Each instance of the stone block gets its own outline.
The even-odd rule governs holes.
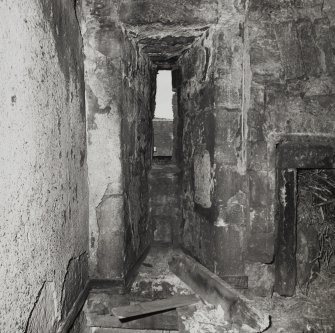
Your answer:
[[[269,212],[271,208],[271,204],[269,208],[269,206],[261,207],[250,207],[250,212],[249,216],[250,220],[249,223],[250,231],[254,233],[267,233],[274,232],[274,223],[273,219],[271,219]]]
[[[262,296],[264,297],[268,296],[268,297],[272,295],[272,293],[274,282],[274,271],[272,265],[268,265],[259,263],[247,263],[246,266],[245,272],[248,277],[248,285],[250,292],[254,295]]]
[[[222,107],[229,109],[237,109],[241,108],[242,104],[242,82],[240,74],[236,70],[235,76],[233,72],[226,75],[223,75],[220,79],[215,81],[214,92],[215,90],[215,104]],[[240,72],[243,69],[239,68]]]
[[[276,37],[278,44],[280,52],[282,64],[284,68],[285,74],[286,79],[294,79],[302,76],[305,74],[303,66],[303,62],[301,56],[301,52],[298,37],[297,39],[296,23],[289,21],[276,24],[275,29]]]
[[[268,194],[269,190],[268,175],[267,171],[250,171],[248,172],[249,176],[249,187],[250,203],[249,203],[251,208],[263,207],[267,207],[268,203]]]
[[[265,85],[258,83],[253,81],[251,84],[250,95],[250,108],[253,110],[257,110],[257,112],[262,113],[264,112],[265,102]]]
[[[244,225],[246,220],[247,208],[248,203],[247,202],[247,195],[241,191],[238,191],[234,196],[230,197],[227,203],[226,207],[223,208],[223,215],[220,214],[223,219],[224,223],[228,224],[229,225]]]
[[[282,75],[283,69],[281,61],[280,54],[272,22],[264,22],[263,24],[259,22],[251,22],[249,27],[250,51],[250,66],[253,77],[253,81],[262,83],[268,81],[279,80]]]
[[[321,19],[315,20],[314,24],[314,28],[316,44],[319,49],[321,53],[321,64],[323,72],[334,73],[335,69],[334,48],[334,28],[330,28],[329,21],[326,17]]]
[[[117,28],[115,24],[113,24],[98,30],[95,35],[95,40],[98,51],[105,56],[111,59],[120,59],[122,56],[122,47],[123,39],[122,32]]]
[[[215,146],[215,159],[216,163],[227,165],[237,165],[237,161],[239,153],[241,149],[241,115],[238,109],[234,109],[234,111],[220,108],[216,114]]]
[[[134,25],[140,25],[158,23],[172,25],[170,24],[181,25],[204,24],[216,23],[218,13],[217,10],[217,2],[213,0],[200,0],[202,1],[194,0],[174,0],[167,2],[162,2],[159,0],[143,0],[137,1],[127,0],[122,2],[119,13],[121,21],[127,24]],[[183,10],[176,10],[177,7]]]
[[[267,264],[271,263],[273,261],[274,253],[275,240],[274,239],[274,232],[267,233],[259,232],[251,232],[248,238],[248,242],[246,256],[246,260],[250,262],[258,262],[262,263]]]
[[[243,241],[242,237],[243,229],[241,228],[238,229],[234,227],[217,227],[215,230],[215,248],[216,252],[215,257],[215,270],[216,274],[220,276],[231,275],[244,275],[244,264]]]
[[[228,166],[236,166],[238,162],[238,152],[236,152],[236,147],[232,144],[226,143],[215,147],[215,149],[214,158],[217,163],[222,164]]]
[[[335,4],[333,0],[325,0],[323,3],[323,9],[325,14],[327,15],[330,22],[330,26],[331,24],[332,28],[334,28],[335,22]]]
[[[335,151],[333,146],[332,141],[318,142],[314,140],[314,142],[308,142],[306,139],[305,142],[288,142],[281,145],[277,148],[277,167],[281,169],[315,168],[332,168],[335,160]]]
[[[335,120],[335,116],[332,111],[335,106],[335,95],[325,95],[321,96],[313,96],[304,98],[304,111],[306,116],[318,117],[318,122],[315,122],[316,132],[318,128],[322,128],[325,133],[329,133],[332,132],[332,125]]]
[[[198,93],[199,98],[197,102],[200,110],[210,109],[214,107],[215,103],[215,94],[214,83],[211,81],[204,86],[202,86]]]
[[[248,144],[247,155],[247,161],[248,169],[250,170],[259,171],[263,171],[267,170],[268,166],[268,159],[267,142],[263,141],[259,141],[257,142],[253,142]]]
[[[265,96],[265,111],[267,115],[266,122],[264,125],[263,132],[266,138],[270,133],[275,132],[281,132],[283,125],[285,126],[287,122],[287,116],[289,113],[287,106],[287,93],[284,86],[280,84],[279,85],[275,84],[276,85],[270,85],[266,87]]]
[[[264,125],[266,122],[266,116],[263,110],[255,109],[249,109],[247,123],[248,121],[248,141],[250,142],[265,141],[265,137],[263,127],[264,129]]]
[[[301,51],[304,69],[307,75],[311,76],[315,76],[319,75],[322,71],[320,60],[320,53],[316,46],[315,41],[313,37],[312,24],[309,20],[304,20],[297,23],[297,32],[301,47]]]
[[[200,83],[203,78],[203,71],[205,70],[206,60],[206,52],[204,47],[197,45],[191,48],[189,52],[188,57],[182,60],[182,65],[181,69],[182,75],[182,83],[188,83],[192,80],[197,80],[192,84],[199,85],[198,89],[200,89]],[[197,92],[194,97],[198,98],[200,97]]]
[[[240,130],[241,123],[240,125],[241,113],[238,111],[241,109],[234,109],[234,111],[230,111],[223,108],[219,108],[216,112],[215,119],[216,123],[215,130],[215,145],[224,145],[229,144],[234,145],[238,145],[237,141],[240,141],[241,129]]]
[[[216,185],[215,191],[216,195],[216,202],[224,207],[226,206],[229,199],[235,195],[240,191],[246,193],[249,191],[248,186],[248,177],[238,172],[239,171],[235,168],[223,165],[217,164],[215,173]]]

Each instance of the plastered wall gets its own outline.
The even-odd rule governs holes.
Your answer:
[[[5,1],[0,2],[0,100],[0,188],[0,332],[54,332],[65,317],[87,280],[88,214],[88,204],[84,92],[84,76],[81,37],[73,3],[65,0],[46,1]]]

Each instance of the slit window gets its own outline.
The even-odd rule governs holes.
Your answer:
[[[155,116],[153,120],[154,135],[154,139],[153,156],[157,158],[171,158],[173,150],[173,102],[172,79],[170,70],[162,70],[157,72],[157,84],[156,101]]]

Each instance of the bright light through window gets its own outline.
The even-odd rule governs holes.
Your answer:
[[[156,99],[155,118],[173,119],[172,100],[173,93],[172,88],[172,84],[171,71],[167,70],[160,70],[157,75],[157,86]]]

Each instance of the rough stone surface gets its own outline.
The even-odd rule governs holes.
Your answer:
[[[335,7],[330,0],[274,1],[174,1],[164,4],[155,0],[131,1],[99,1],[84,4],[86,52],[88,73],[87,84],[89,131],[89,158],[92,200],[91,207],[91,271],[96,272],[96,257],[100,233],[96,219],[96,208],[106,194],[124,195],[125,222],[142,217],[134,224],[126,222],[124,226],[125,240],[122,246],[132,245],[126,257],[137,256],[143,247],[140,234],[146,245],[150,237],[143,237],[142,226],[149,226],[147,219],[147,174],[150,155],[150,138],[138,135],[152,130],[148,124],[148,107],[153,110],[153,96],[155,88],[149,84],[153,76],[149,72],[156,68],[173,69],[174,106],[174,137],[173,157],[181,170],[182,216],[181,235],[183,247],[209,269],[221,276],[245,276],[249,274],[252,282],[256,280],[256,270],[249,267],[268,267],[267,276],[273,274],[278,217],[276,213],[277,191],[277,169],[276,148],[279,143],[325,140],[334,136],[335,120],[333,109],[335,104],[334,54],[335,22],[334,17]],[[307,144],[305,156],[295,157],[291,154],[280,163],[296,166],[316,150]],[[134,124],[136,104],[142,109],[145,116],[140,127]],[[333,156],[333,143],[322,153]],[[142,138],[139,145],[131,145],[136,136]],[[117,97],[121,93],[126,97],[120,102]],[[122,253],[122,249],[113,247],[113,252]],[[150,97],[150,107],[144,101]],[[131,62],[138,63],[136,71]]]
[[[252,282],[256,280],[255,270],[247,268],[255,265],[270,264],[267,276],[273,274],[273,260],[275,252],[275,233],[276,171],[275,146],[281,142],[302,142],[307,139],[311,142],[333,137],[334,117],[331,111],[334,107],[334,57],[330,55],[334,45],[333,22],[330,17],[335,9],[327,3],[327,11],[321,1],[284,2],[269,2],[249,1],[248,11],[244,12],[242,7],[223,5],[220,20],[207,31],[178,61],[180,72],[174,86],[179,93],[178,107],[182,115],[183,138],[180,143],[182,154],[177,155],[183,168],[183,238],[185,249],[218,275],[249,274]],[[214,187],[211,193],[211,208],[204,209],[196,194],[199,180],[206,169],[198,162],[197,152],[206,149],[209,153]],[[287,154],[283,163],[299,165],[317,149],[307,144],[305,155]],[[333,155],[333,142],[329,144],[323,155],[330,161]],[[256,292],[265,293],[256,286],[250,285]],[[228,15],[235,13],[234,20]],[[268,293],[272,286],[267,284]]]
[[[86,85],[88,145],[88,166],[90,201],[90,275],[95,278],[122,279],[150,243],[153,232],[148,219],[148,184],[147,177],[151,162],[152,136],[153,99],[155,94],[155,71],[146,57],[139,53],[139,49],[118,23],[117,17],[111,21],[110,6],[94,3],[83,3],[82,26],[85,47]]]
[[[168,25],[172,24],[179,25],[189,25],[203,23],[209,24],[216,22],[218,13],[217,12],[217,1],[213,0],[194,0],[188,1],[182,0],[174,0],[162,3],[160,0],[143,0],[137,1],[127,0],[122,2],[120,9],[120,17],[122,22],[135,25],[139,25],[157,23]],[[177,6],[180,10],[175,10]]]
[[[88,205],[84,93],[84,76],[81,35],[72,2],[63,0],[51,1],[33,1],[14,2],[5,0],[0,2],[0,69],[1,73],[0,88],[1,101],[0,112],[2,116],[0,124],[0,203],[0,300],[0,332],[54,332],[62,316],[66,315],[82,284],[77,281],[70,294],[69,278],[71,274],[87,274],[87,265],[84,259],[75,267],[68,263],[87,251],[88,237]]]
[[[210,29],[178,62],[181,69],[181,76],[179,108],[183,114],[183,141],[182,145],[183,187],[184,198],[183,203],[184,224],[183,233],[183,244],[187,251],[220,276],[231,275],[244,275],[244,260],[246,221],[248,206],[247,195],[248,191],[243,162],[243,132],[241,120],[242,100],[242,61],[243,41],[238,23],[226,27],[220,24]]]
[[[155,147],[153,155],[155,157],[164,156],[168,157],[172,157],[173,147],[173,121],[165,119],[153,118],[154,141],[154,147]]]
[[[180,171],[174,164],[170,163],[159,164],[154,161],[149,175],[149,179],[150,201],[149,199],[150,216],[151,222],[154,228],[154,240],[158,242],[177,245],[180,241],[181,209],[180,197],[179,174]]]
[[[248,268],[258,262],[271,264],[274,251],[275,235],[274,230],[279,222],[274,213],[278,195],[276,187],[276,168],[295,168],[300,165],[306,165],[305,160],[320,161],[316,156],[325,149],[324,155],[329,159],[332,155],[333,142],[326,147],[316,148],[305,142],[317,142],[333,138],[334,123],[333,113],[325,111],[333,109],[333,98],[334,94],[332,89],[334,77],[333,64],[334,58],[329,54],[331,42],[326,47],[325,42],[329,38],[333,23],[328,19],[332,12],[329,6],[327,12],[322,1],[302,1],[298,3],[289,1],[265,2],[251,1],[248,17],[245,27],[247,39],[250,46],[249,56],[251,77],[247,116],[248,134],[247,151],[250,195],[250,214],[248,250]],[[281,142],[287,142],[302,148],[303,152],[286,151],[280,160],[275,159],[276,146]],[[259,11],[269,16],[259,20]],[[327,90],[322,89],[327,86]]]

